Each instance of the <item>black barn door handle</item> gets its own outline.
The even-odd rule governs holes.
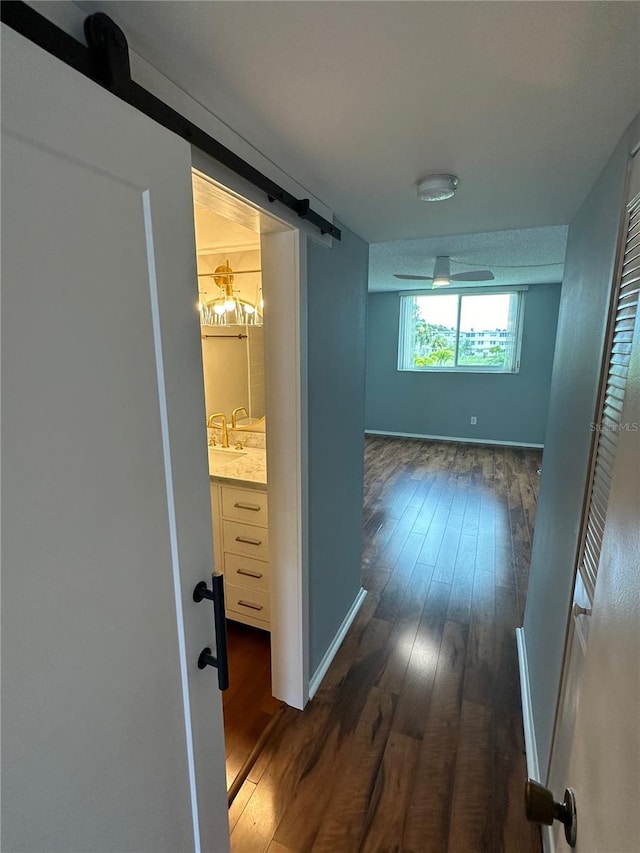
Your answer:
[[[212,574],[212,590],[207,589],[206,581],[199,582],[194,589],[193,594],[194,601],[199,602],[206,598],[212,601],[214,614],[214,623],[217,657],[213,655],[209,647],[205,647],[199,655],[197,664],[199,669],[203,669],[207,666],[217,667],[218,673],[218,685],[221,692],[229,688],[229,673],[224,593],[224,576],[220,574]]]

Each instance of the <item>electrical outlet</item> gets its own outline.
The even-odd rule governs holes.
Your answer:
[[[470,421],[471,425],[477,425],[477,417],[472,415]]]

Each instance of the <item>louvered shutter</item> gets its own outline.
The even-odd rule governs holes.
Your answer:
[[[640,289],[640,194],[628,206],[629,218],[621,278],[615,303],[615,316],[610,348],[606,385],[597,422],[598,432],[597,446],[591,484],[584,542],[579,563],[581,575],[590,598],[593,599],[611,484],[616,447],[620,430],[634,427],[622,423],[622,411],[634,328],[638,311],[638,300]]]

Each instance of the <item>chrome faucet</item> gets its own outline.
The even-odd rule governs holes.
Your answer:
[[[232,412],[231,420],[232,428],[235,429],[237,425],[237,417],[239,413],[244,412],[246,418],[250,417],[249,416],[246,407],[242,406],[235,408]]]
[[[216,420],[221,419],[222,437],[222,441],[221,446],[224,448],[229,448],[229,443],[227,423],[226,415],[222,413],[211,414],[207,419],[207,427],[210,428],[217,427]]]

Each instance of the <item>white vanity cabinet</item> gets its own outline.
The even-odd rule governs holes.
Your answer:
[[[267,492],[211,482],[212,515],[216,568],[223,572],[225,579],[225,598],[227,618],[270,631],[270,587]]]

